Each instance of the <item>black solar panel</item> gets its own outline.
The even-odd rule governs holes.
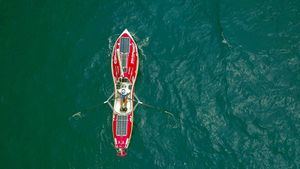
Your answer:
[[[126,54],[121,54],[121,59],[122,61],[121,62],[123,70],[123,72],[127,72],[126,71],[127,57],[128,53]]]
[[[120,47],[120,51],[124,53],[128,53],[129,51],[129,38],[121,38]]]
[[[120,114],[117,118],[117,135],[120,136],[125,136],[127,133],[127,125],[128,119],[127,121],[128,117],[126,116],[120,116]]]

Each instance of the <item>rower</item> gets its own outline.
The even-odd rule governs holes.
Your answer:
[[[125,89],[123,87],[121,90],[121,106],[120,111],[122,111],[126,112],[127,110],[127,94]]]
[[[119,98],[119,100],[118,104],[116,104],[115,108],[117,112],[123,114],[123,115],[126,114],[131,111],[132,107],[132,103],[129,101],[131,98],[130,94],[131,92],[132,85],[128,79],[129,78],[124,77],[120,77],[117,82],[116,84],[117,94],[117,98]]]

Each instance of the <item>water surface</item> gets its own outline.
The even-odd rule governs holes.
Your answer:
[[[203,0],[135,1],[99,1],[95,0],[77,1],[36,1],[0,1],[0,46],[1,80],[0,104],[1,118],[1,168],[31,169],[48,168],[54,169],[63,168],[77,169],[120,168],[140,169],[155,168],[173,169],[226,168],[300,168],[299,120],[300,82],[300,64],[299,60],[300,48],[300,1],[293,0],[289,1],[270,0],[262,1]],[[75,113],[86,108],[103,102],[113,91],[110,63],[110,56],[114,41],[125,28],[132,33],[139,47],[140,62],[139,75],[136,85],[136,92],[142,101],[168,110],[174,114],[176,121],[165,114],[149,108],[139,107],[135,114],[135,124],[127,158],[116,157],[111,132],[111,109],[105,105],[97,108],[83,111],[79,115]]]

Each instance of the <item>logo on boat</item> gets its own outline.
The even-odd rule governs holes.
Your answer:
[[[117,58],[115,53],[114,57],[113,61],[114,59],[114,64],[118,63],[117,62]]]
[[[132,56],[131,59],[131,64],[134,64],[134,56]]]

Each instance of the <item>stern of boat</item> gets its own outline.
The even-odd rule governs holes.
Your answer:
[[[120,149],[122,148],[118,149],[117,150],[117,156],[121,157],[125,157],[127,154],[125,150],[126,149]]]

